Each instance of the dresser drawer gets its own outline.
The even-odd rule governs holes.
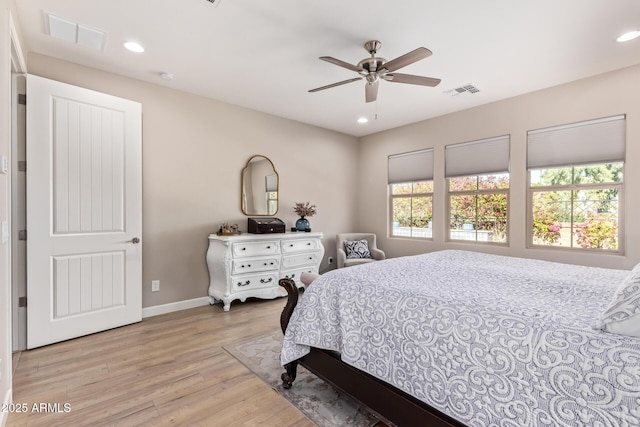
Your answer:
[[[282,253],[289,253],[305,251],[312,251],[317,250],[320,243],[318,239],[293,239],[291,240],[284,240],[281,242],[282,248]]]
[[[233,243],[232,247],[233,257],[253,257],[257,256],[279,254],[279,246],[277,241],[262,241],[260,242],[241,242]]]
[[[284,255],[282,258],[282,269],[288,269],[308,265],[318,265],[318,253],[300,253],[302,254],[288,255]]]
[[[231,277],[232,291],[236,292],[269,287],[278,287],[278,277],[279,273],[276,271],[274,272],[267,272],[258,274],[234,276]]]
[[[261,258],[248,258],[234,259],[232,262],[232,274],[241,274],[261,271],[278,270],[280,265],[280,256],[273,256],[275,257]]]

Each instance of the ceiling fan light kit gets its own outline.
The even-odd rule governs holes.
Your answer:
[[[364,79],[366,80],[365,89],[365,98],[366,102],[374,102],[377,98],[379,81],[384,80],[392,82],[434,87],[440,83],[440,79],[428,77],[397,73],[395,71],[427,57],[431,56],[432,52],[424,47],[420,47],[390,61],[376,56],[377,52],[381,46],[381,42],[376,40],[370,40],[365,43],[364,47],[371,56],[360,61],[357,65],[353,65],[344,61],[328,56],[323,56],[318,59],[320,59],[356,72],[361,76],[309,90],[309,92],[316,92]]]

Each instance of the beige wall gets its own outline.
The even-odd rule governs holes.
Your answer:
[[[308,200],[317,205],[319,213],[310,219],[312,230],[325,233],[326,256],[335,256],[335,234],[352,228],[352,213],[356,210],[352,196],[356,191],[357,139],[334,132],[155,85],[53,59],[42,55],[33,54],[28,57],[29,73],[141,102],[143,114],[143,306],[147,307],[206,296],[209,279],[205,259],[208,234],[216,231],[223,222],[236,223],[245,231],[247,220],[241,211],[240,198],[241,170],[252,155],[261,154],[272,159],[280,178],[280,209],[276,215],[291,228],[297,218],[292,209],[295,202]],[[151,280],[160,280],[160,292],[151,292]],[[327,269],[327,262],[323,261],[322,270]]]
[[[357,218],[359,231],[372,231],[378,233],[378,243],[391,257],[448,249],[463,249],[615,268],[630,268],[640,261],[640,190],[640,65],[470,109],[361,138],[359,159],[361,166],[359,181]],[[618,114],[627,114],[627,126],[624,203],[625,256],[583,254],[568,250],[526,249],[526,132],[529,130]],[[499,247],[468,243],[445,243],[445,206],[444,145],[496,136],[511,134],[510,247]],[[435,148],[434,183],[434,240],[430,242],[388,237],[387,155],[431,147]]]

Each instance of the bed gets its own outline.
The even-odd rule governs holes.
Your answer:
[[[474,426],[640,426],[640,338],[622,334],[634,333],[640,319],[640,264],[632,272],[454,250],[449,250],[398,258],[328,272],[315,280],[301,296],[284,278],[281,282],[290,295],[280,321],[285,335],[281,355],[283,386],[292,387],[299,364],[348,393],[393,425]]]

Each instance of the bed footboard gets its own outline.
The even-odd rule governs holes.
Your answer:
[[[284,287],[287,292],[287,302],[281,314],[280,322],[283,335],[285,332],[294,309],[298,301],[298,288],[293,280],[285,278],[286,279],[280,279],[279,284],[280,286]],[[291,387],[296,378],[298,362],[294,361],[284,365],[285,371],[281,376],[283,388],[288,389]]]

